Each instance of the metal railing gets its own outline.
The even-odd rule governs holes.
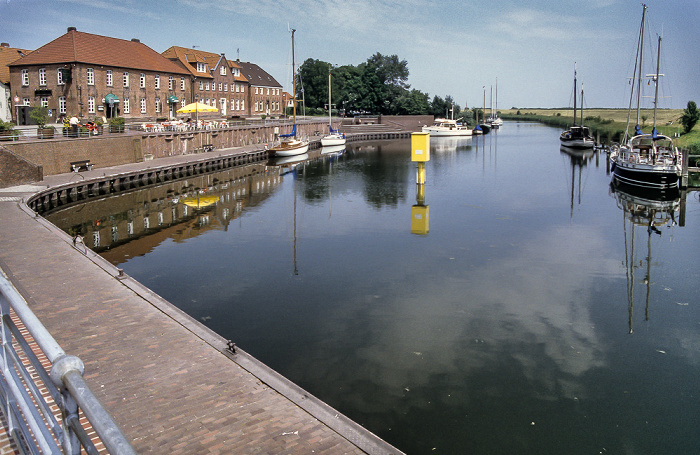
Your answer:
[[[10,282],[4,272],[0,269],[0,315],[3,321],[0,327],[2,350],[0,357],[0,406],[6,420],[9,435],[21,453],[37,454],[44,453],[80,454],[82,450],[91,455],[99,452],[80,422],[80,411],[84,415],[111,455],[133,455],[135,451],[109,414],[89,388],[83,377],[84,365],[78,357],[66,354],[29,308],[27,303]],[[52,365],[48,373],[11,315],[11,309],[31,336],[41,352]],[[56,417],[50,408],[55,404],[60,410],[60,416]],[[41,394],[42,388],[47,396]]]

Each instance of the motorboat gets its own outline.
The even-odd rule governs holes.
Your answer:
[[[620,182],[636,186],[663,189],[678,187],[682,168],[682,162],[681,155],[671,138],[658,132],[656,128],[659,78],[663,75],[659,73],[659,62],[661,54],[661,36],[658,37],[657,64],[655,74],[647,75],[655,84],[654,107],[654,116],[652,132],[645,134],[639,126],[640,112],[640,103],[642,83],[642,51],[644,40],[644,31],[647,7],[643,4],[643,11],[639,46],[635,68],[637,104],[637,123],[633,137],[627,139],[630,122],[632,102],[635,92],[634,84],[630,96],[630,105],[628,116],[628,126],[621,145],[611,148],[610,158],[612,162],[613,178]]]
[[[472,136],[472,129],[465,125],[461,124],[454,120],[450,119],[437,118],[431,126],[422,126],[422,132],[429,133],[431,137],[452,136]]]

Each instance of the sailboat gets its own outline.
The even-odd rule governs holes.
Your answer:
[[[331,98],[331,73],[329,69],[328,80],[328,103],[329,125],[329,134],[325,136],[321,139],[321,144],[323,147],[344,145],[346,142],[346,138],[344,134],[337,130],[332,127],[332,117],[331,113],[332,109]]]
[[[491,128],[489,124],[487,123],[485,118],[481,118],[483,122],[480,125],[478,122],[478,117],[477,119],[477,126],[474,130],[474,134],[488,134]],[[484,98],[483,107],[483,117],[485,117],[486,113],[485,104],[485,86],[484,88],[484,95],[483,100]]]
[[[576,65],[575,63],[574,76],[574,94],[573,125],[567,130],[561,133],[560,138],[561,145],[566,147],[586,149],[594,147],[595,141],[591,135],[588,127],[583,126],[583,88],[581,94],[581,125],[576,125],[577,109],[577,76]]]
[[[279,134],[279,142],[272,147],[268,149],[269,155],[284,157],[304,154],[308,151],[309,145],[309,141],[298,139],[297,136],[296,111],[296,86],[295,69],[294,44],[294,37],[295,29],[291,29],[292,39],[292,81],[294,98],[293,103],[293,128],[291,134]]]
[[[664,189],[678,187],[682,163],[680,153],[670,137],[659,133],[656,129],[659,79],[662,75],[659,71],[659,63],[661,52],[661,36],[658,37],[658,43],[656,73],[646,76],[653,80],[655,84],[653,128],[651,134],[645,134],[639,126],[641,89],[642,85],[642,53],[644,42],[644,34],[647,6],[643,4],[643,11],[637,61],[635,66],[637,105],[637,122],[634,135],[627,140],[628,134],[626,130],[623,142],[620,146],[612,149],[611,154],[614,179],[627,184],[645,187]],[[629,129],[632,103],[635,91],[633,83],[628,112],[627,130]]]
[[[497,92],[498,88],[497,81],[496,77],[495,105],[495,109],[494,111],[493,95],[492,91],[491,110],[491,114],[486,122],[493,128],[498,128],[503,125],[503,120],[498,116],[497,103],[498,96]]]

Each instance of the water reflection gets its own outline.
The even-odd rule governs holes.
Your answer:
[[[629,333],[634,333],[634,319],[635,291],[639,283],[644,286],[644,320],[648,321],[650,317],[650,293],[652,282],[652,266],[659,266],[654,261],[652,255],[652,236],[663,236],[663,230],[672,228],[678,224],[677,220],[679,216],[683,227],[686,214],[680,210],[685,207],[685,203],[681,204],[681,195],[677,188],[668,190],[645,189],[626,185],[622,183],[612,182],[611,190],[615,197],[618,207],[623,211],[624,223],[625,267],[626,267]],[[646,249],[639,253],[637,243],[645,240]],[[642,233],[641,238],[637,236],[638,231]]]
[[[574,209],[575,205],[581,205],[582,181],[583,168],[587,165],[589,160],[593,157],[594,153],[593,149],[573,149],[568,147],[560,146],[560,152],[570,158],[571,172],[570,181],[570,218],[573,220]]]
[[[177,181],[100,200],[90,201],[47,214],[46,218],[73,236],[82,236],[86,245],[115,264],[120,263],[131,257],[141,256],[151,251],[166,239],[182,242],[198,236],[211,229],[227,230],[230,222],[240,216],[244,209],[250,209],[262,203],[281,182],[281,176],[278,168],[269,168],[262,164],[252,164],[221,172]]]

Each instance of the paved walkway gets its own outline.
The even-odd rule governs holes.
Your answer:
[[[116,269],[89,250],[86,254],[73,247],[69,238],[39,217],[35,217],[17,201],[47,186],[76,180],[76,173],[48,176],[41,184],[0,189],[0,265],[29,303],[31,308],[67,353],[79,356],[86,365],[86,380],[130,440],[138,453],[176,454],[387,454],[400,452],[241,351],[233,355],[225,351],[227,342],[131,278],[118,279]],[[236,152],[228,150],[190,156],[177,157],[79,173],[84,177],[99,176]]]

